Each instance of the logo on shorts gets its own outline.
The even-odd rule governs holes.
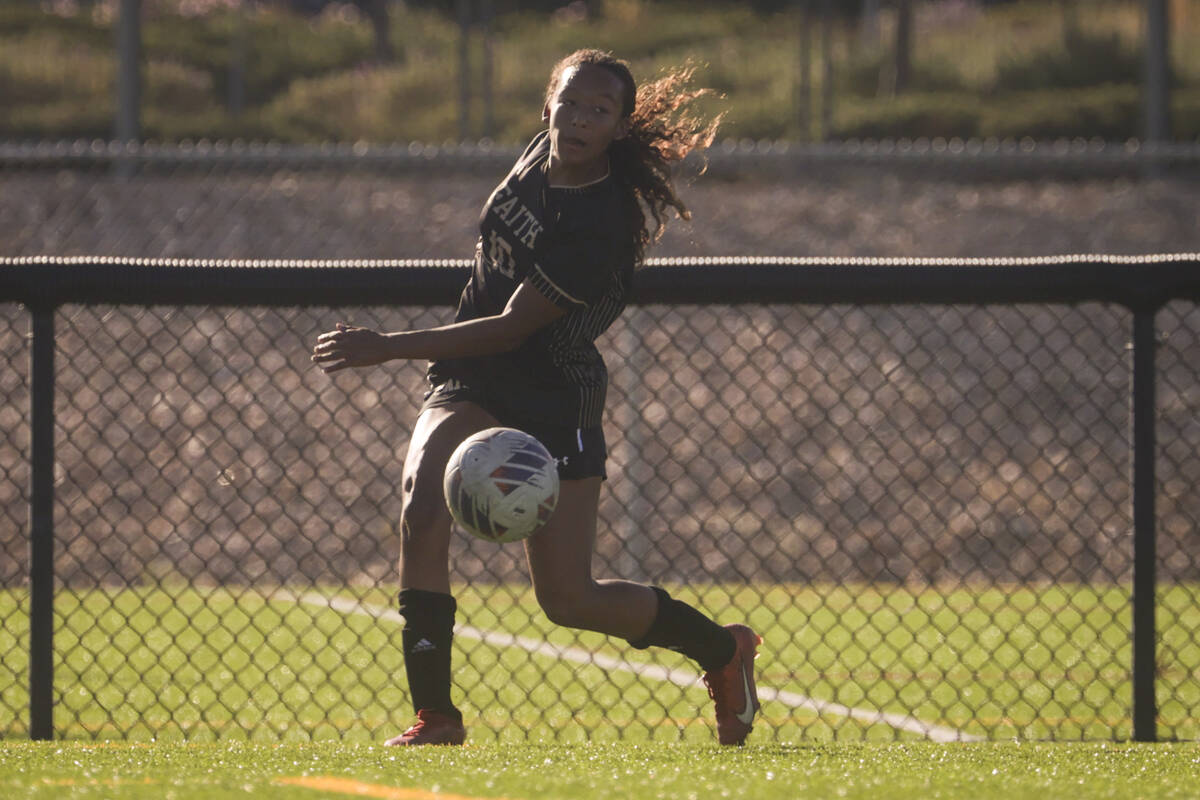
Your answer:
[[[569,462],[569,456],[565,456],[563,457],[557,457],[554,459],[557,467],[567,467]]]

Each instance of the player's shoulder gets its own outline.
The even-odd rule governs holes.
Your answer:
[[[520,159],[524,160],[534,154],[542,152],[549,154],[549,130],[542,130],[532,138],[526,147]]]
[[[550,151],[549,131],[542,131],[532,139],[516,162],[513,171],[518,177],[523,178],[531,176],[540,176],[541,168],[549,157]]]

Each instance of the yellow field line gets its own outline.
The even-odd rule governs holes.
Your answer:
[[[483,799],[447,793],[366,783],[351,779],[328,776],[277,777],[275,783],[355,796],[373,798],[380,800],[485,800]],[[501,798],[494,798],[490,800],[504,800]]]

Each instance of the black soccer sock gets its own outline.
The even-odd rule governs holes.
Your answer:
[[[736,642],[730,632],[688,604],[671,598],[666,591],[658,587],[651,587],[658,597],[658,609],[649,630],[640,640],[630,641],[630,645],[637,649],[644,649],[651,646],[661,646],[682,653],[698,662],[701,668],[707,672],[719,669],[730,663],[736,653]]]
[[[456,601],[452,595],[413,589],[404,589],[399,594],[399,609],[405,620],[402,636],[405,665],[414,710],[428,709],[438,711],[461,720],[461,714],[451,701],[451,650]]]

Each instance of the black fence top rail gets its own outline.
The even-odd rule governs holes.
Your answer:
[[[1111,302],[1139,310],[1151,310],[1172,299],[1200,300],[1200,253],[1175,253],[1142,255],[1089,254],[995,259],[916,258],[724,257],[650,259],[636,275],[633,303],[757,303],[954,304]],[[67,303],[209,305],[240,306],[446,305],[456,303],[471,262],[459,259],[345,260],[207,260],[40,256],[0,259],[0,302],[16,302],[32,306],[52,306]]]
[[[969,139],[939,138],[851,140],[824,143],[727,139],[711,147],[703,157],[690,159],[697,164],[706,163],[713,172],[739,174],[748,171],[786,176],[825,166],[909,167],[984,170],[1137,174],[1147,168],[1195,169],[1200,166],[1200,142],[1112,142],[1081,138],[1040,141],[1029,139]],[[236,140],[169,143],[95,140],[0,142],[0,169],[92,168],[119,165],[135,170],[191,169],[226,171],[354,169],[401,173],[435,170],[442,173],[508,169],[523,147],[481,140],[438,144],[421,142],[293,144]]]

